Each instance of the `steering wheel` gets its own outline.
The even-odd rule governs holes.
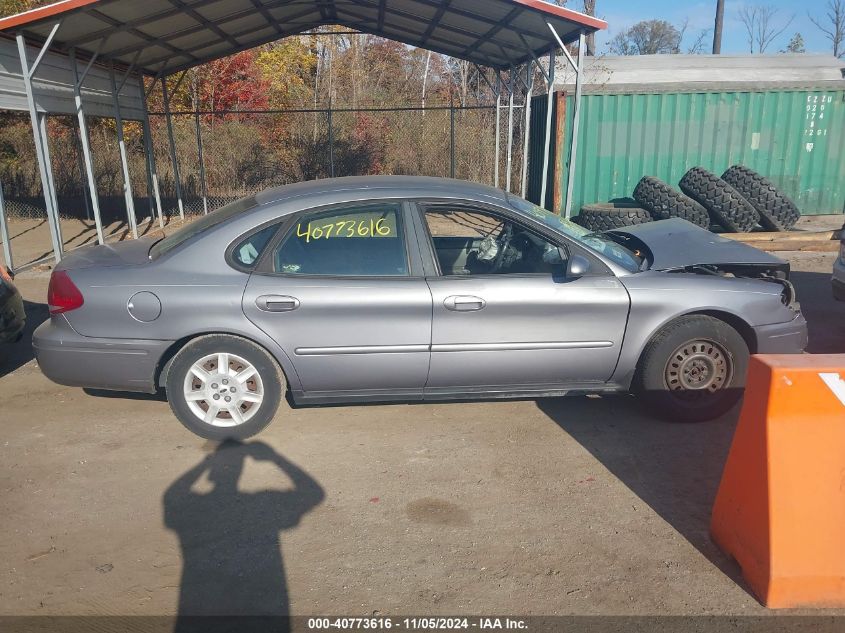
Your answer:
[[[513,238],[513,227],[510,223],[506,223],[505,226],[497,239],[499,250],[493,263],[490,271],[494,273],[500,270],[506,253]]]

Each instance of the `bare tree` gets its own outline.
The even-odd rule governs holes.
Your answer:
[[[649,20],[639,22],[628,29],[617,34],[611,41],[609,46],[612,53],[620,55],[673,54],[680,53],[680,46],[681,34],[676,27],[664,20]]]
[[[827,38],[831,41],[833,48],[833,55],[838,58],[845,56],[845,0],[828,0],[827,7],[827,11],[824,18],[820,18],[809,15],[809,18],[818,29],[822,31]]]
[[[781,25],[775,23],[778,9],[770,5],[744,5],[739,10],[739,17],[746,29],[747,41],[750,53],[764,53],[770,44],[786,30],[794,19],[794,15]]]
[[[715,18],[713,43],[712,54],[721,54],[721,49],[722,35],[724,16],[724,0],[717,0],[716,16]]]
[[[586,38],[586,49],[585,54],[588,56],[595,56],[595,32],[590,32]],[[583,9],[584,13],[591,16],[595,16],[595,10],[596,0],[583,0]]]
[[[687,54],[703,54],[705,49],[705,45],[711,30],[707,29],[701,29],[699,33],[686,49]]]

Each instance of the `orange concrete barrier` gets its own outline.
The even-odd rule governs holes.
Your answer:
[[[845,355],[762,355],[751,358],[745,400],[713,509],[711,535],[720,548],[737,560],[751,589],[768,608],[814,606],[845,607]]]

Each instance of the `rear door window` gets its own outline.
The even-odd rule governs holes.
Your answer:
[[[409,268],[404,229],[402,223],[401,205],[395,203],[358,205],[340,209],[302,214],[295,222],[288,235],[274,253],[274,272],[291,275],[354,276],[409,276]]]

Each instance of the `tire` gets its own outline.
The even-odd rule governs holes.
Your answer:
[[[633,193],[634,199],[644,208],[648,210],[654,220],[663,220],[673,218],[681,218],[706,229],[710,228],[710,217],[705,208],[695,201],[679,192],[666,183],[655,177],[645,176],[638,183]]]
[[[212,440],[245,439],[257,434],[270,424],[279,406],[283,392],[284,378],[276,361],[263,349],[248,340],[228,335],[207,335],[191,341],[175,355],[166,378],[166,390],[168,401],[174,414],[186,428],[201,437]],[[228,375],[224,375],[216,370],[220,353],[228,356]],[[241,386],[234,373],[249,368],[256,373]],[[200,413],[208,414],[213,405],[221,408],[212,422],[207,422],[199,417]],[[193,373],[196,368],[202,369],[210,376],[205,381]],[[189,402],[187,391],[208,397]],[[225,398],[230,398],[231,409],[226,410]],[[236,414],[244,419],[239,423],[235,421]]]
[[[583,206],[579,215],[572,220],[578,224],[594,232],[599,232],[641,224],[652,221],[651,215],[644,209],[632,203],[617,202],[615,203],[593,204]]]
[[[752,170],[742,165],[736,165],[731,167],[722,175],[722,179],[736,189],[757,211],[760,217],[760,224],[769,231],[787,231],[793,228],[802,215],[794,202],[785,195],[769,180]]]
[[[679,318],[667,325],[653,337],[642,354],[632,389],[655,415],[672,422],[700,422],[714,419],[728,412],[742,397],[749,356],[748,346],[740,334],[728,324],[712,317],[695,315]]]
[[[694,167],[687,172],[679,184],[682,191],[705,207],[714,221],[730,231],[740,233],[749,232],[756,226],[759,216],[755,208],[733,187],[710,172],[700,167]]]

